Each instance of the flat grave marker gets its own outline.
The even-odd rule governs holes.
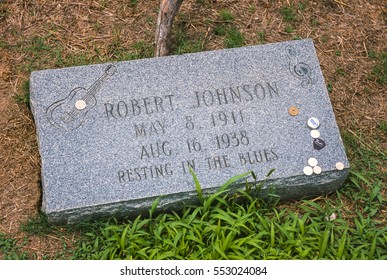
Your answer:
[[[213,192],[229,178],[253,170],[259,182],[265,180],[264,190],[270,187],[283,199],[304,197],[322,194],[339,188],[348,174],[349,166],[312,40],[308,39],[295,41],[175,56],[32,72],[30,83],[30,103],[35,120],[42,165],[43,210],[51,223],[61,224],[113,215],[121,216],[148,211],[153,201],[161,196],[159,208],[182,207],[182,203],[191,202],[197,195],[189,167],[194,170],[205,192]],[[267,179],[265,175],[274,170]]]

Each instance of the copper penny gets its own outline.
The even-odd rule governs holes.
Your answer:
[[[295,116],[299,114],[299,109],[297,107],[293,106],[289,108],[288,111],[290,115]]]

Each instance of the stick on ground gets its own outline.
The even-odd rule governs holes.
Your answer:
[[[165,56],[169,54],[170,41],[172,29],[173,21],[183,1],[184,0],[161,0],[160,5],[160,10],[158,15],[156,31],[155,38],[155,57]]]

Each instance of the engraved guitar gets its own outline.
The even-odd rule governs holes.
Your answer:
[[[74,88],[65,99],[60,100],[52,104],[47,110],[47,116],[50,123],[54,126],[68,131],[76,129],[82,125],[88,113],[97,103],[95,96],[98,91],[102,86],[103,82],[107,80],[109,77],[114,75],[116,71],[116,67],[113,65],[108,65],[102,76],[92,85],[87,89],[80,87]]]

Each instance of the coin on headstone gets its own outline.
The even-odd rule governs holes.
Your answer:
[[[294,116],[298,115],[299,111],[299,109],[297,107],[293,106],[292,106],[288,109],[289,114],[293,116]]]
[[[314,166],[313,168],[313,172],[316,174],[321,174],[322,170],[320,166]]]
[[[308,119],[307,123],[308,127],[312,129],[316,129],[320,126],[320,122],[317,118],[313,117],[312,117]]]
[[[341,162],[337,162],[336,165],[336,169],[339,170],[343,170],[344,168],[344,164]]]
[[[315,139],[320,137],[320,132],[317,130],[311,130],[310,134],[312,138],[316,138]]]
[[[308,164],[313,167],[316,166],[317,166],[318,162],[316,158],[311,157],[311,158],[308,159]]]
[[[313,170],[312,167],[308,166],[305,166],[303,169],[304,174],[307,175],[312,175],[313,174]]]
[[[86,106],[86,102],[83,100],[77,100],[75,104],[75,107],[79,110],[83,110]]]

